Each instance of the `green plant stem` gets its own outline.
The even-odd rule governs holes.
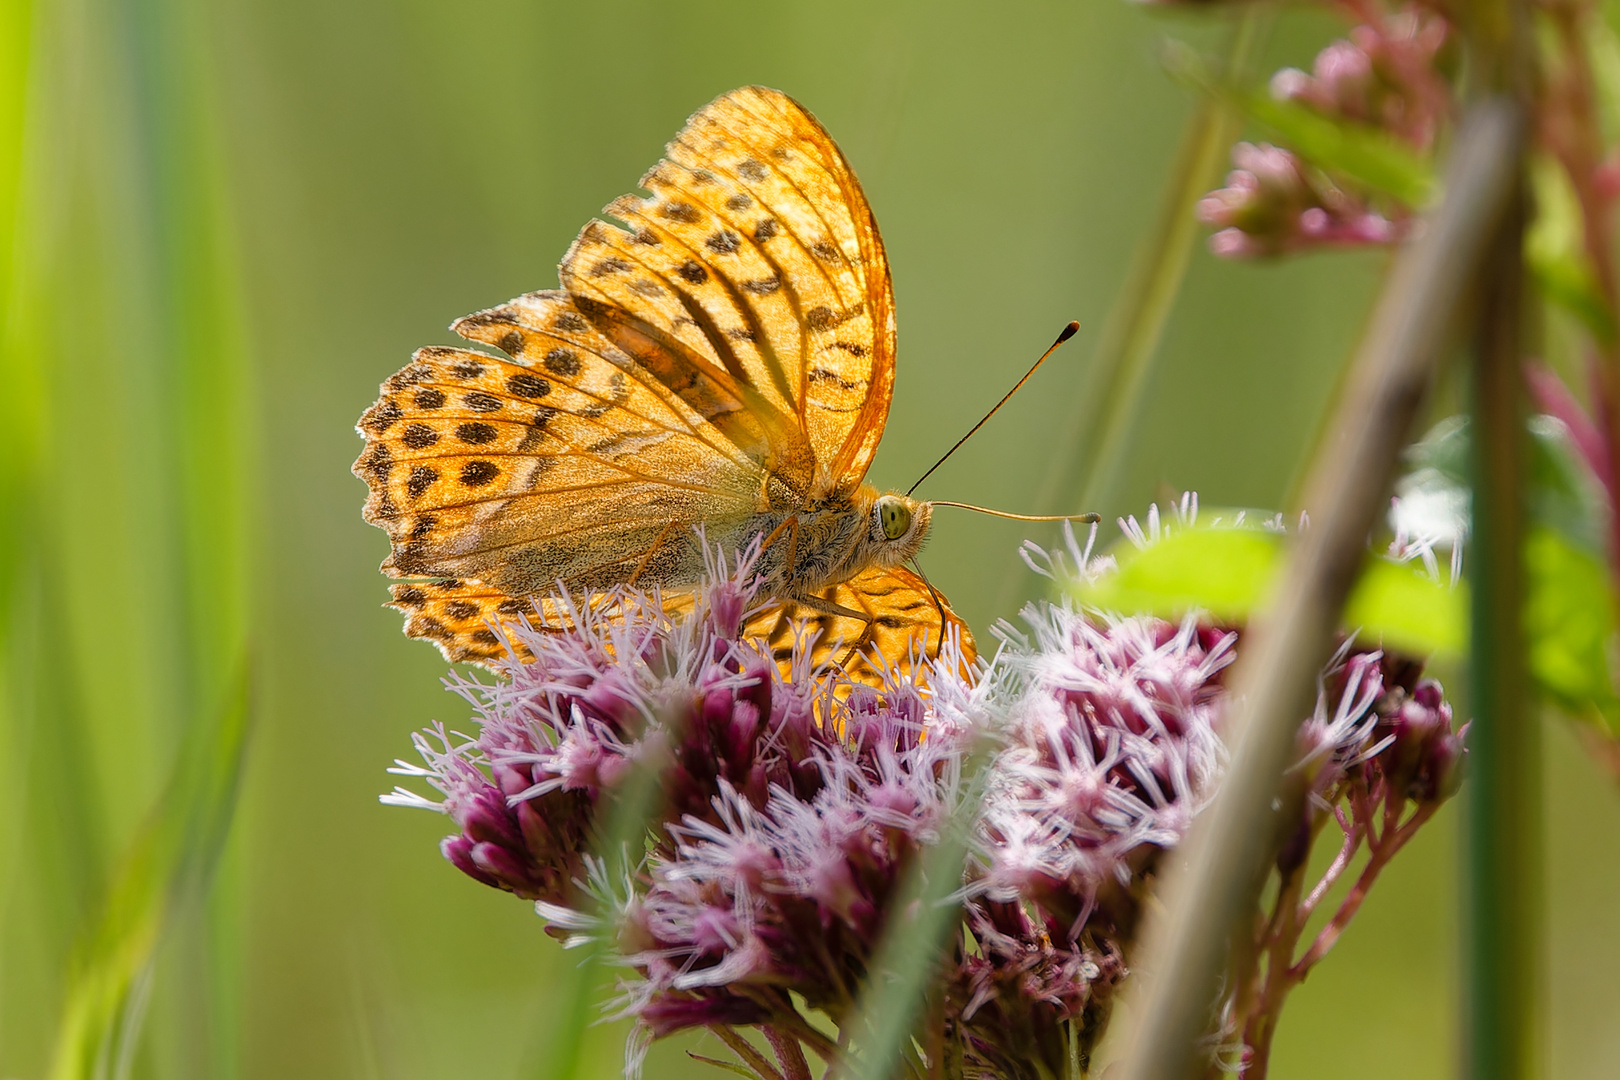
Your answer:
[[[1148,925],[1137,968],[1143,987],[1141,1019],[1130,1041],[1122,1080],[1171,1080],[1193,1073],[1229,936],[1238,919],[1252,911],[1276,846],[1276,821],[1291,820],[1289,805],[1276,806],[1300,717],[1307,716],[1318,670],[1329,653],[1331,638],[1416,413],[1433,378],[1452,318],[1515,187],[1522,144],[1523,116],[1514,100],[1496,99],[1474,105],[1465,117],[1447,168],[1446,196],[1417,241],[1400,254],[1385,285],[1327,437],[1316,455],[1305,491],[1314,523],[1295,540],[1274,601],[1253,623],[1247,647],[1234,672],[1228,738],[1234,742],[1233,760],[1213,805],[1198,820],[1183,847],[1188,862],[1170,866],[1163,885],[1164,908]]]
[[[578,950],[585,955],[564,972],[554,993],[566,1005],[554,1018],[553,1032],[539,1075],[546,1080],[573,1080],[584,1075],[585,1041],[591,1014],[598,1003],[612,942],[608,940],[616,928],[616,912],[597,907],[592,913],[598,917],[603,931]],[[614,885],[637,872],[646,849],[646,836],[664,797],[660,779],[670,762],[667,751],[636,762],[615,795],[605,795],[597,808],[600,838],[596,854],[603,862],[603,878]],[[668,745],[676,744],[677,732]]]
[[[1521,370],[1522,232],[1526,215],[1522,197],[1489,253],[1477,324],[1473,387],[1472,582],[1470,785],[1466,800],[1465,987],[1467,1076],[1475,1080],[1505,1080],[1535,1076],[1533,1003],[1539,975],[1540,922],[1536,915],[1535,884],[1539,879],[1539,748],[1534,716],[1529,707],[1524,627],[1525,413],[1527,395]],[[1502,977],[1502,943],[1515,942],[1512,978]]]
[[[1541,928],[1534,903],[1541,870],[1539,858],[1538,739],[1529,700],[1523,617],[1525,590],[1524,542],[1526,459],[1524,416],[1528,396],[1523,379],[1524,230],[1531,212],[1519,162],[1509,212],[1494,232],[1479,269],[1480,300],[1473,317],[1471,565],[1472,620],[1469,677],[1474,718],[1470,733],[1470,786],[1465,804],[1464,971],[1464,1075],[1473,1080],[1524,1080],[1537,1074],[1534,1058],[1534,1014],[1542,972]],[[1466,10],[1469,54],[1478,91],[1531,100],[1528,5],[1519,0],[1477,0]],[[1512,943],[1512,974],[1505,978],[1501,960],[1505,943]],[[1620,400],[1608,395],[1611,419]]]

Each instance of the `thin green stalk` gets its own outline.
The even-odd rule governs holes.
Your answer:
[[[578,959],[563,971],[553,987],[552,996],[563,1008],[553,1016],[551,1037],[545,1043],[545,1056],[536,1074],[543,1080],[579,1080],[592,1074],[584,1070],[586,1034],[605,988],[607,964],[616,943],[609,939],[616,929],[617,912],[597,904],[593,910],[588,900],[581,905],[581,913],[597,917],[601,930],[572,954]],[[637,872],[645,852],[649,826],[661,806],[664,792],[659,779],[669,764],[667,756],[650,755],[644,760],[637,760],[621,786],[618,799],[606,797],[598,810],[601,827],[597,855],[603,862],[602,880],[614,888]],[[678,733],[672,732],[665,745],[677,745]]]
[[[241,657],[226,707],[213,723],[195,727],[154,814],[138,834],[112,884],[101,913],[82,940],[66,996],[49,1077],[55,1080],[124,1075],[136,1049],[156,952],[177,908],[202,897],[229,830],[253,715],[253,687],[249,660]]]
[[[1524,232],[1531,215],[1522,163],[1517,163],[1512,205],[1479,264],[1481,298],[1473,317],[1474,357],[1472,376],[1471,641],[1469,672],[1473,721],[1470,731],[1470,781],[1464,808],[1465,877],[1463,895],[1464,1075],[1473,1080],[1526,1080],[1539,1074],[1535,1051],[1536,1010],[1543,971],[1543,943],[1536,896],[1541,878],[1538,728],[1530,704],[1524,628],[1526,479],[1524,356]],[[1464,24],[1477,92],[1531,101],[1529,9],[1521,0],[1478,0],[1468,5]],[[1502,969],[1503,946],[1512,942],[1512,970]]]
[[[1198,200],[1212,185],[1243,120],[1233,104],[1207,95],[1188,119],[1152,228],[1139,245],[1127,279],[1109,314],[1087,369],[1086,386],[1051,447],[1047,468],[1033,505],[1047,508],[1074,494],[1072,506],[1087,509],[1103,506],[1111,498],[1158,354],[1158,349],[1202,228],[1195,217]],[[1268,13],[1250,8],[1237,24],[1227,55],[1225,71],[1240,71],[1261,41],[1272,17]],[[1001,609],[1006,607],[1023,576],[1021,571],[1010,572],[1003,584]]]

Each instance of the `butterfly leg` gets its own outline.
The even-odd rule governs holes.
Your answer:
[[[790,580],[795,563],[799,530],[799,520],[796,514],[785,519],[768,533],[761,542],[760,548],[761,554],[785,535],[787,539],[787,553],[785,559],[781,564],[783,578]]]
[[[847,667],[852,659],[871,642],[875,618],[873,612],[853,609],[824,598],[807,594],[793,597],[792,602],[824,615],[856,620],[862,624],[862,631],[855,641],[847,645],[837,662],[839,667]]]

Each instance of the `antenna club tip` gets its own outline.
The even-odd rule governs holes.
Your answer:
[[[1077,521],[1088,524],[1096,524],[1102,521],[1100,513],[1094,512],[1088,512],[1077,516]]]
[[[1070,321],[1057,337],[1057,343],[1061,344],[1071,338],[1078,332],[1080,325],[1078,321]]]

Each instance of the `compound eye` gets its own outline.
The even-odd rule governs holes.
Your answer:
[[[911,510],[899,499],[888,495],[879,499],[877,508],[883,533],[888,540],[897,540],[904,536],[910,528],[912,517]]]

